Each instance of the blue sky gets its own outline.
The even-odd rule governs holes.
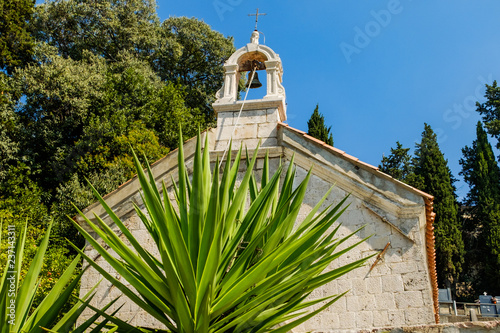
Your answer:
[[[425,121],[437,132],[439,144],[455,177],[459,179],[461,148],[472,143],[475,137],[475,125],[480,118],[475,109],[475,101],[484,99],[484,84],[500,78],[500,19],[500,2],[480,0],[473,1],[455,0],[430,1],[402,0],[364,1],[315,1],[308,4],[304,1],[270,1],[252,0],[166,1],[158,0],[158,14],[162,20],[172,16],[183,16],[201,18],[214,29],[228,36],[234,36],[236,48],[246,45],[254,26],[254,18],[247,16],[258,8],[268,14],[260,19],[258,29],[265,34],[265,43],[279,53],[284,67],[283,84],[286,90],[288,106],[288,125],[307,132],[307,122],[317,102],[327,124],[331,125],[336,147],[373,165],[379,164],[383,154],[388,155],[398,139],[405,147],[414,148],[414,143],[420,140]],[[463,197],[468,189],[461,181],[458,185],[458,196]]]

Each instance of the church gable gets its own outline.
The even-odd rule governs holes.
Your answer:
[[[260,144],[255,171],[258,179],[261,174],[264,158],[268,154],[272,174],[282,164],[288,165],[293,157],[296,168],[296,183],[300,182],[312,167],[312,175],[298,220],[305,217],[329,189],[334,186],[324,205],[337,203],[349,194],[350,205],[340,220],[339,238],[365,226],[349,242],[356,242],[368,236],[372,236],[354,250],[342,257],[329,270],[365,256],[380,253],[366,265],[314,292],[310,297],[317,298],[350,291],[324,312],[298,327],[294,332],[316,331],[327,332],[432,323],[438,320],[433,230],[432,196],[393,179],[376,168],[283,123],[286,118],[286,107],[282,65],[279,56],[267,46],[260,45],[254,31],[251,43],[235,52],[225,65],[226,71],[224,85],[218,93],[214,108],[217,113],[217,128],[206,131],[201,136],[208,135],[211,161],[230,158],[241,145],[248,148],[249,154]],[[146,249],[152,251],[150,238],[134,210],[133,202],[142,207],[138,180],[134,178],[104,198],[130,228],[135,236],[140,238]],[[258,100],[237,100],[237,84],[241,73],[245,71],[266,71],[267,95]],[[177,150],[151,165],[158,186],[165,182],[170,199],[174,201],[172,185],[178,181],[177,168]],[[119,317],[137,325],[155,326],[155,321],[128,300],[125,310],[119,313]],[[94,300],[95,305],[105,304],[118,295],[109,282],[103,281],[99,287],[104,297]],[[85,272],[80,293],[85,294],[101,278],[92,268]],[[193,158],[196,140],[191,138],[184,144],[185,164],[188,171],[192,170]],[[106,215],[100,204],[94,204],[83,211],[91,220],[94,213],[106,220]],[[86,253],[97,262],[105,262],[88,246]],[[246,169],[244,156],[238,172],[241,178]],[[227,151],[231,140],[233,144],[233,151]]]

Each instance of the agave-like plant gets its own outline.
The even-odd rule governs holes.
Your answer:
[[[86,307],[92,298],[92,291],[87,294],[68,311],[61,319],[57,318],[77,286],[83,272],[81,272],[72,280],[75,271],[81,258],[80,254],[74,259],[39,305],[34,309],[33,302],[39,283],[39,276],[42,266],[45,253],[48,246],[52,223],[50,223],[24,278],[21,284],[21,270],[24,257],[23,253],[26,237],[26,224],[20,231],[11,226],[7,228],[6,236],[2,237],[2,224],[0,220],[0,245],[3,237],[8,243],[7,259],[0,278],[0,333],[41,333],[49,329],[53,332],[70,332],[74,327],[77,318]],[[83,332],[93,323],[87,322],[80,326],[76,332]],[[99,317],[96,313],[94,321]]]
[[[339,246],[355,233],[340,239],[333,238],[338,228],[333,225],[345,209],[346,197],[338,204],[318,212],[329,192],[318,203],[302,222],[296,222],[311,173],[294,189],[293,181],[295,172],[292,158],[280,190],[280,179],[283,169],[281,165],[271,178],[267,153],[264,164],[260,189],[253,174],[258,148],[251,159],[247,159],[247,169],[241,182],[236,181],[242,156],[241,147],[232,165],[229,159],[220,171],[218,158],[212,172],[207,139],[203,150],[199,134],[191,178],[187,175],[182,144],[178,152],[178,186],[173,181],[177,210],[171,201],[164,183],[159,191],[149,165],[144,170],[134,154],[135,163],[142,190],[145,212],[135,205],[135,210],[149,232],[160,254],[158,259],[145,249],[95,190],[96,196],[110,217],[130,243],[129,248],[108,225],[96,215],[96,225],[80,213],[87,223],[118,257],[114,256],[79,225],[75,225],[86,239],[137,292],[133,291],[80,251],[89,263],[134,302],[167,327],[169,332],[221,333],[226,332],[286,332],[328,307],[343,295],[333,295],[319,299],[310,300],[306,297],[315,289],[364,264],[367,257],[336,269],[325,271],[329,264],[364,240],[339,251]],[[111,317],[105,316],[117,325],[117,331],[148,332],[146,328],[135,328]],[[313,311],[306,310],[311,306],[321,304]]]

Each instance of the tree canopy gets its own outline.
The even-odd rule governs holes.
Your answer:
[[[496,147],[500,149],[500,87],[498,86],[496,80],[490,85],[486,84],[486,90],[485,94],[486,102],[482,103],[476,102],[477,109],[476,110],[482,115],[482,119],[487,130],[490,135],[497,139]]]
[[[478,122],[476,131],[477,137],[471,147],[462,148],[463,157],[460,161],[462,168],[461,174],[470,189],[464,202],[466,206],[463,231],[466,248],[466,257],[468,264],[465,279],[472,284],[477,292],[486,290],[494,295],[500,294],[500,279],[498,275],[500,267],[500,171],[491,146],[488,141],[487,135],[480,122]]]
[[[29,61],[34,45],[34,41],[29,32],[29,26],[32,16],[34,10],[35,0],[3,0],[0,4],[0,13],[2,13],[0,17],[0,70],[6,70],[9,74],[17,67],[22,65]]]
[[[80,210],[94,201],[87,179],[102,193],[110,193],[134,174],[130,147],[150,161],[155,161],[177,147],[180,125],[185,136],[190,137],[214,123],[215,118],[211,106],[216,90],[222,86],[225,60],[234,52],[233,39],[211,29],[209,25],[195,18],[172,17],[161,23],[156,13],[156,0],[48,0],[34,7],[35,2],[28,0],[6,0],[0,4],[3,13],[0,23],[0,93],[0,206],[0,217],[28,219],[28,235],[38,235],[48,220],[55,219],[48,255],[71,257],[65,237],[82,246],[82,240],[66,217],[75,215],[74,203]],[[27,213],[21,216],[11,205],[17,205]],[[34,209],[40,213],[31,214]]]
[[[308,134],[320,140],[321,140],[330,145],[333,146],[334,143],[332,134],[330,132],[332,128],[325,125],[324,117],[319,111],[319,105],[317,104],[310,118],[307,123],[308,127]]]
[[[400,181],[407,182],[407,178],[413,173],[413,166],[411,162],[412,159],[409,153],[410,148],[403,148],[403,146],[398,140],[396,143],[396,148],[391,148],[391,154],[388,156],[383,156],[381,163],[379,166],[380,171],[385,173]]]
[[[448,283],[456,282],[462,269],[464,250],[463,241],[461,235],[461,227],[457,217],[457,206],[453,183],[453,177],[442,152],[438,145],[436,135],[428,124],[425,124],[421,142],[416,144],[414,164],[415,170],[415,174],[423,179],[420,189],[434,196],[434,212],[437,214],[434,222],[434,228],[438,275],[438,281],[443,287]]]

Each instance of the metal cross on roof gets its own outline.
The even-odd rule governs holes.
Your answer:
[[[257,7],[256,14],[248,14],[248,16],[256,16],[255,27],[256,32],[257,30],[258,19],[259,15],[262,16],[264,16],[268,14],[266,13],[259,13],[259,9]]]

